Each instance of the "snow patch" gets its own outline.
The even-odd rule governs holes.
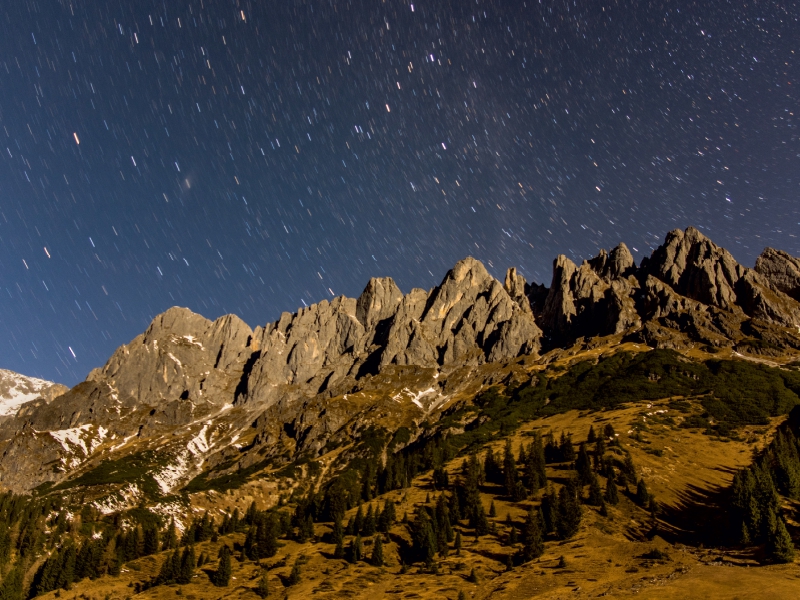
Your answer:
[[[190,344],[198,347],[202,350],[206,350],[205,349],[202,344],[196,341],[195,342],[195,337],[191,335],[186,335],[181,338],[185,340]]]
[[[175,455],[172,463],[153,475],[154,479],[162,492],[166,494],[170,493],[183,478],[194,468],[201,466],[204,458],[204,454],[208,452],[211,446],[208,441],[207,436],[208,426],[211,422],[206,422],[198,434],[187,443],[186,448]]]
[[[168,357],[172,359],[178,366],[178,367],[182,367],[182,363],[171,353],[167,353]]]
[[[136,505],[141,496],[141,492],[136,484],[130,484],[117,492],[101,500],[98,500],[92,503],[102,514],[109,514],[127,509]]]
[[[79,427],[61,430],[47,432],[63,447],[64,451],[74,453],[77,448],[81,449],[86,457],[90,456],[94,451],[103,441],[107,437],[108,431],[103,426],[98,426],[94,436],[91,435],[93,424],[86,424]]]
[[[0,392],[0,416],[7,416],[16,414],[21,405],[25,403],[40,397],[43,390],[50,387],[55,384],[48,381],[36,378],[29,377],[10,371],[0,369],[0,384],[2,387],[2,392]],[[9,389],[4,389],[7,384]]]

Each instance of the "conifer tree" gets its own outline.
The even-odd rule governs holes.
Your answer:
[[[503,474],[502,469],[495,456],[492,448],[490,445],[487,449],[484,461],[484,468],[486,481],[490,483],[501,485],[503,484]]]
[[[432,564],[435,555],[438,549],[436,536],[426,510],[422,509],[417,512],[417,516],[412,527],[412,542],[414,552],[418,559],[428,565]]]
[[[771,558],[777,562],[784,563],[788,563],[793,561],[795,557],[795,549],[791,538],[785,526],[783,519],[779,517],[775,521],[775,526],[768,538],[768,548]]]
[[[580,443],[577,457],[575,461],[575,469],[578,475],[578,479],[581,486],[589,484],[591,481],[593,473],[592,469],[591,460],[587,451],[585,443]]]
[[[606,452],[606,443],[604,437],[598,437],[595,443],[595,455],[601,462]]]
[[[589,491],[588,504],[595,506],[600,506],[603,502],[603,493],[600,486],[597,476],[591,471],[590,486]]]
[[[558,499],[551,485],[542,499],[541,508],[545,533],[555,531],[558,519]]]
[[[335,516],[332,530],[331,539],[333,543],[338,545],[343,541],[344,537],[344,529],[342,525],[341,515],[337,513]]]
[[[542,555],[544,551],[544,545],[542,529],[541,525],[542,521],[539,510],[532,508],[528,513],[522,529],[522,548],[520,552],[520,556],[523,563],[528,562]]]
[[[363,544],[362,539],[360,534],[357,534],[355,538],[351,543],[350,552],[350,562],[355,564],[363,559]]]
[[[168,550],[176,548],[178,544],[177,531],[174,519],[175,518],[171,519],[166,532],[162,546],[162,550]]]
[[[363,531],[364,521],[364,515],[362,505],[359,505],[355,517],[353,527],[353,531],[352,535],[357,535]]]
[[[377,535],[374,542],[373,547],[372,555],[370,560],[371,566],[381,567],[384,563],[383,548],[383,544],[381,535]]]
[[[615,505],[619,503],[618,491],[617,487],[612,476],[607,481],[604,497],[605,502],[611,505]]]
[[[560,539],[568,539],[578,532],[582,516],[582,512],[578,499],[578,487],[577,483],[574,479],[570,479],[565,486],[561,488],[558,498],[558,504],[556,530]]]
[[[576,457],[573,445],[572,443],[571,434],[566,434],[562,431],[559,447],[559,451],[561,455],[561,460],[565,462],[570,462],[574,461]]]
[[[24,567],[20,564],[16,564],[5,576],[0,584],[0,600],[23,600],[25,596],[23,587],[24,571]]]
[[[493,518],[497,517],[497,514],[495,504],[493,499],[490,506],[489,515],[487,515],[491,518]]]
[[[590,427],[587,438],[587,443],[591,443],[590,444],[595,442],[597,438],[593,425],[590,425]]]
[[[268,575],[268,571],[262,568],[258,583],[255,590],[256,595],[263,599],[268,597],[270,592],[269,587]]]
[[[181,556],[179,573],[176,578],[176,582],[180,584],[186,584],[190,583],[196,566],[196,560],[194,548],[191,544],[185,548]]]
[[[647,488],[645,481],[642,479],[640,479],[637,485],[636,497],[636,501],[640,506],[645,507],[649,506],[650,495]]]
[[[461,532],[456,532],[456,534],[454,544],[454,549],[456,552],[456,556],[460,556],[461,554],[462,542]]]
[[[475,534],[476,538],[480,536],[487,535],[489,532],[489,523],[483,505],[479,502],[476,513],[473,526],[475,530]]]
[[[230,582],[232,570],[231,559],[231,553],[229,547],[223,544],[219,553],[219,564],[212,581],[213,584],[218,587],[227,587]]]
[[[300,560],[299,558],[295,560],[289,576],[286,583],[290,586],[297,585],[302,580],[302,575],[300,565]]]
[[[366,515],[364,519],[363,528],[363,532],[362,532],[364,536],[371,536],[375,534],[377,527],[376,519],[373,511],[373,507],[370,503]]]
[[[506,438],[503,460],[503,483],[506,495],[513,498],[517,485],[517,471],[516,462],[512,451],[511,440]]]
[[[334,551],[333,557],[339,559],[344,558],[345,553],[344,548],[343,539],[339,539],[336,544]]]

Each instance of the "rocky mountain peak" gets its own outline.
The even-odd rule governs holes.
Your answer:
[[[356,317],[363,326],[367,329],[375,327],[377,323],[391,316],[396,310],[403,297],[402,293],[392,278],[371,278],[358,300],[356,306]]]
[[[766,248],[756,261],[754,270],[763,276],[778,290],[786,294],[795,300],[800,301],[800,260],[783,251],[770,248]]]

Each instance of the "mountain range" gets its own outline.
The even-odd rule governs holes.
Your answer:
[[[287,540],[315,539],[315,519],[339,519],[376,495],[414,511],[416,525],[431,495],[473,476],[466,459],[487,451],[481,493],[509,509],[505,525],[515,533],[520,510],[545,510],[555,481],[562,492],[577,484],[563,474],[590,460],[583,442],[577,459],[571,455],[571,435],[579,433],[597,445],[593,468],[612,485],[616,468],[631,502],[615,511],[618,525],[597,521],[603,539],[580,529],[605,551],[632,553],[625,540],[653,540],[656,532],[675,543],[731,537],[712,529],[702,507],[730,505],[728,488],[742,484],[760,455],[779,473],[792,470],[779,460],[795,427],[800,434],[800,409],[781,426],[800,396],[800,259],[767,247],[750,269],[698,231],[670,231],[664,242],[638,265],[624,243],[578,265],[562,254],[554,260],[550,287],[529,282],[512,267],[499,282],[473,257],[459,261],[436,287],[403,293],[391,278],[372,278],[359,297],[324,300],[254,329],[233,314],[211,321],[185,308],[171,307],[73,389],[0,370],[0,488],[62,509],[42,516],[44,533],[76,529],[122,561],[154,551],[121,551],[125,533],[111,543],[96,527],[149,532],[154,519],[200,542],[211,514],[223,519],[219,529],[244,564],[253,556],[232,523],[247,511],[252,536],[264,516],[255,508],[295,507]],[[506,443],[503,473],[517,473],[510,447],[518,444],[523,464],[528,439],[541,440],[547,437],[547,473],[537,485],[529,470],[520,471],[531,490],[492,478],[491,447]],[[531,581],[515,586],[490,564],[517,564],[502,548],[477,542],[481,529],[469,519],[475,533],[474,563],[492,574],[480,597],[527,597]],[[767,530],[737,513],[736,500],[728,512],[749,545],[767,538],[765,556],[783,556],[773,541],[797,525],[773,502],[759,514],[774,514]],[[24,563],[33,595],[69,585],[78,575],[45,586],[46,567],[68,548],[55,539],[36,563]],[[99,574],[113,574],[106,598],[122,580],[142,591],[170,580],[151,563],[147,581],[105,559]],[[401,576],[417,535],[406,514],[412,537],[386,529],[387,552],[396,552]],[[649,559],[630,555],[619,580],[629,581],[632,563],[667,566],[663,542]],[[800,469],[795,475],[776,475],[776,489],[787,498],[800,498]],[[355,580],[343,574],[328,591],[371,598],[369,593],[346,591]],[[590,468],[584,482],[597,501],[597,477]],[[664,505],[659,509],[644,485],[658,491]],[[339,536],[336,523],[316,540]],[[516,537],[490,533],[513,548]],[[7,497],[0,494],[0,515],[8,514]],[[308,546],[289,547],[306,561]],[[392,582],[375,575],[386,594]],[[421,573],[438,574],[428,559]],[[605,442],[596,442],[595,428],[604,430]],[[464,562],[448,564],[453,576]],[[618,426],[631,447],[623,449]],[[3,530],[0,525],[0,562],[3,555]],[[290,588],[294,574],[281,579]]]
[[[253,329],[233,314],[211,321],[184,308],[173,307],[155,318],[145,332],[117,350],[103,367],[93,370],[85,381],[55,398],[52,392],[35,400],[18,395],[0,419],[0,485],[17,492],[69,481],[99,463],[151,449],[152,474],[162,495],[174,493],[202,472],[211,479],[273,458],[288,461],[320,454],[327,446],[356,437],[369,425],[429,420],[491,381],[493,371],[482,366],[552,361],[563,355],[603,344],[632,344],[683,351],[693,349],[765,361],[800,351],[800,259],[767,247],[752,269],[738,264],[730,253],[693,228],[669,232],[664,243],[638,266],[624,243],[579,265],[562,255],[554,260],[551,286],[531,285],[512,267],[501,282],[492,277],[480,262],[469,257],[457,263],[437,287],[403,294],[391,278],[372,278],[358,299],[342,297],[315,304]],[[143,490],[124,490],[131,482],[120,482],[111,505],[133,501]]]

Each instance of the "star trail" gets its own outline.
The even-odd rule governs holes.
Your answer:
[[[639,260],[661,242],[667,230],[695,225],[750,267],[765,245],[800,254],[800,146],[798,142],[800,7],[793,2],[428,1],[202,0],[25,1],[3,4],[0,20],[0,367],[73,385],[146,327],[154,315],[175,304],[212,318],[233,311],[254,327],[295,309],[339,294],[358,295],[370,276],[393,276],[404,291],[437,284],[455,261],[472,254],[498,277],[514,265],[530,280],[550,284],[552,259],[561,252],[577,262],[624,240]]]

